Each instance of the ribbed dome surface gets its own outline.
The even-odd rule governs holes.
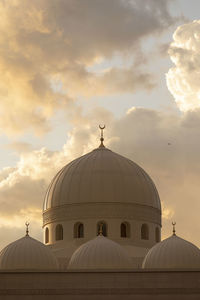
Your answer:
[[[132,161],[106,148],[102,148],[98,148],[87,154],[73,161],[60,170],[51,183],[47,191],[44,203],[44,211],[50,208],[64,205],[65,204],[104,202],[133,203],[150,206],[161,210],[159,195],[153,182],[146,172],[140,167]]]
[[[75,270],[92,270],[96,269],[97,270],[101,270],[128,269],[132,268],[130,259],[123,248],[117,243],[103,236],[97,236],[96,238],[80,246],[73,254],[68,265],[68,269]]]
[[[57,270],[58,268],[58,264],[56,259],[52,252],[43,244],[35,239],[34,239],[29,236],[26,236],[13,242],[6,246],[0,253],[0,269],[3,270],[16,271],[14,270],[23,271],[34,271]]]
[[[155,246],[151,248],[144,259],[143,264],[143,269],[181,269],[200,268],[200,250],[193,244],[173,234],[172,236],[155,245]]]

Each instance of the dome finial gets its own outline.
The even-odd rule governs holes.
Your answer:
[[[105,125],[103,126],[99,125],[99,127],[101,131],[101,138],[100,139],[101,143],[99,147],[100,149],[101,147],[105,148],[104,144],[103,143],[104,139],[103,134],[103,130],[105,129]]]
[[[175,228],[176,222],[172,222],[173,228],[173,235],[176,235],[176,231]]]
[[[99,230],[98,234],[99,236],[103,236],[103,223],[100,223],[99,226]]]
[[[28,228],[30,224],[26,221],[25,226],[26,224],[26,236],[29,236],[29,229]]]

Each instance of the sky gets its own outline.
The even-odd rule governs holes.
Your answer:
[[[146,170],[155,183],[161,199],[163,216],[162,229],[162,239],[172,234],[172,221],[176,221],[177,234],[200,247],[200,225],[199,221],[200,201],[200,164],[199,160],[200,146],[200,6],[199,0],[46,0],[0,0],[0,143],[1,147],[0,170],[0,248],[25,234],[25,221],[30,221],[30,234],[34,237],[42,240],[42,206],[45,192],[52,178],[60,168],[72,160],[96,148],[99,144],[99,124],[106,124],[105,137],[105,146],[133,160]]]

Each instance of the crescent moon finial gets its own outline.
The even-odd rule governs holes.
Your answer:
[[[103,130],[105,129],[105,125],[103,126],[99,125],[99,129],[101,130],[101,135],[100,139],[101,143],[99,147],[100,148],[105,148],[104,144],[103,143],[104,139],[103,134]]]
[[[29,236],[29,228],[28,228],[30,224],[29,222],[28,224],[27,220],[25,224],[26,226],[26,236]]]
[[[176,222],[172,222],[173,230],[173,235],[176,235],[176,231],[175,228]]]
[[[105,125],[103,126],[99,125],[99,127],[101,130],[105,129]]]

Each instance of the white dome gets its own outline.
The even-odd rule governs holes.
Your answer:
[[[73,270],[95,270],[93,269],[100,270],[128,269],[132,268],[131,262],[128,256],[123,248],[117,243],[103,236],[99,235],[99,236],[80,246],[73,254],[68,265],[68,269]]]
[[[44,211],[48,210],[48,209],[68,204],[101,203],[132,203],[138,205],[148,206],[161,210],[159,195],[153,182],[146,172],[142,168],[132,161],[104,147],[100,147],[85,155],[74,160],[59,171],[52,181],[47,191],[44,203]]]
[[[143,268],[146,269],[185,269],[200,268],[200,250],[193,244],[173,234],[172,236],[162,241],[151,248],[145,257],[143,263]]]
[[[0,253],[0,270],[5,270],[14,271],[19,270],[24,271],[37,271],[54,270],[58,270],[58,264],[56,259],[53,253],[43,244],[35,239],[34,239],[29,236],[26,236],[13,242],[6,246]]]

